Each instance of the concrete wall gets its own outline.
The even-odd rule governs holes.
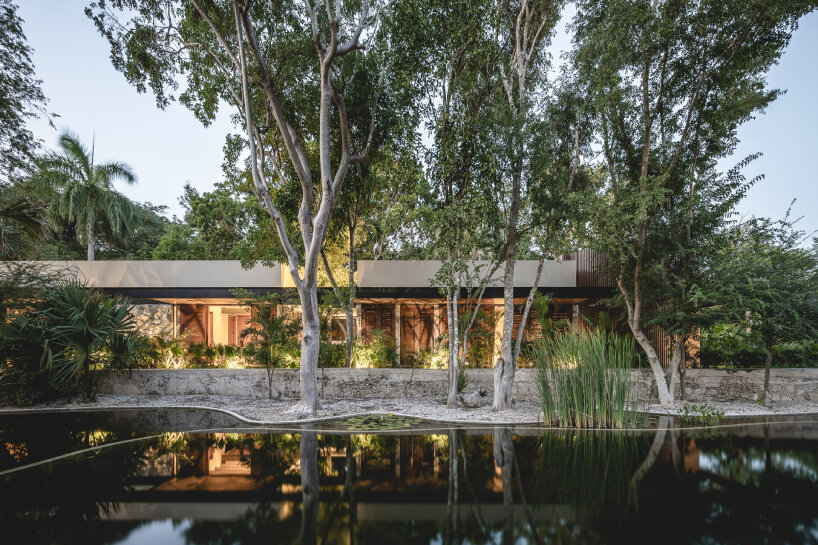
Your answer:
[[[363,287],[430,287],[434,276],[441,266],[442,261],[430,260],[358,260],[358,286]],[[545,261],[539,284],[540,287],[576,287],[576,279],[577,261]],[[537,272],[538,261],[517,261],[513,282],[515,287],[531,287]],[[492,287],[502,286],[502,268],[498,270],[488,285]],[[487,261],[471,262],[482,267],[481,272],[486,273]]]
[[[226,395],[260,397],[267,397],[266,371],[259,369],[195,369],[191,370],[138,370],[110,376],[101,388],[104,393],[163,395]],[[414,397],[430,396],[444,398],[446,370],[415,369],[413,377],[411,369],[327,369],[318,373],[321,396],[328,398],[372,398],[401,396]],[[756,402],[763,386],[763,369],[730,371],[720,370],[689,370],[686,380],[686,400],[697,402],[718,402],[733,401]],[[773,401],[818,401],[818,369],[776,369],[771,372],[771,397]],[[273,398],[297,398],[299,390],[298,369],[275,370],[273,385]],[[535,401],[539,399],[536,371],[529,369],[517,370],[514,387],[514,398],[523,401]],[[491,395],[493,380],[492,369],[469,369],[467,373],[469,391],[484,389]],[[637,396],[641,399],[656,398],[650,371],[634,371],[634,378],[638,380]]]
[[[248,270],[242,269],[240,262],[227,260],[201,261],[153,261],[134,260],[130,261],[57,261],[47,262],[47,266],[54,270],[65,270],[67,277],[78,278],[101,288],[182,288],[195,287],[218,288],[274,288],[281,287],[281,267],[277,264],[273,267],[258,265]]]

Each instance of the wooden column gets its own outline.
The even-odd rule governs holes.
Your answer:
[[[438,339],[440,335],[440,305],[435,302],[433,310],[433,348],[435,351],[438,347]]]
[[[393,329],[395,334],[395,338],[397,359],[397,365],[400,365],[401,347],[401,317],[400,302],[395,304]]]

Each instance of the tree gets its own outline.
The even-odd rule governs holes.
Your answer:
[[[248,217],[242,202],[235,198],[231,190],[223,184],[218,184],[214,191],[201,194],[189,184],[185,184],[183,196],[178,200],[185,210],[183,219],[172,223],[159,241],[153,252],[153,259],[237,259],[239,255],[239,246],[246,236]]]
[[[249,352],[253,358],[264,366],[267,374],[268,395],[271,400],[274,371],[283,364],[287,353],[297,349],[297,340],[299,332],[298,320],[294,312],[287,312],[284,305],[288,302],[283,296],[276,294],[256,295],[246,290],[234,290],[234,294],[241,304],[250,308],[252,312],[248,327],[240,332],[241,340],[247,340],[252,348]]]
[[[468,357],[468,336],[482,304],[483,295],[499,265],[497,257],[500,245],[501,217],[493,191],[497,174],[495,141],[490,131],[492,119],[486,112],[490,110],[496,81],[492,73],[494,46],[491,34],[474,30],[484,28],[485,20],[492,20],[494,5],[490,1],[474,2],[467,11],[447,2],[423,2],[418,9],[432,24],[424,36],[429,42],[419,42],[416,52],[430,68],[423,89],[427,103],[425,111],[434,140],[428,155],[428,174],[430,188],[423,226],[430,234],[429,256],[443,260],[441,266],[433,281],[446,300],[448,351],[448,407],[455,407],[457,400],[457,378]],[[473,260],[489,261],[477,266],[472,265]]]
[[[114,239],[127,237],[140,211],[131,201],[112,187],[115,180],[122,180],[129,184],[136,183],[136,176],[127,164],[118,162],[95,163],[93,145],[90,153],[75,134],[65,131],[59,137],[58,142],[62,153],[50,152],[40,160],[41,177],[59,190],[50,212],[56,219],[68,222],[74,226],[79,240],[87,246],[87,261],[94,261],[97,237],[101,235]]]
[[[502,173],[497,193],[503,200],[505,220],[505,239],[503,275],[504,315],[500,357],[495,364],[493,409],[502,410],[510,405],[516,360],[513,332],[514,300],[514,274],[521,228],[520,221],[527,201],[530,148],[533,124],[536,120],[538,104],[549,98],[542,95],[548,66],[546,49],[550,42],[550,37],[559,17],[560,1],[523,0],[517,3],[497,0],[494,39],[497,52],[496,68],[502,90],[495,118],[498,125],[499,153]],[[534,289],[539,280],[538,273]]]
[[[728,242],[713,260],[713,275],[719,279],[715,292],[708,298],[715,304],[710,311],[721,324],[730,324],[745,336],[758,339],[765,352],[765,374],[762,398],[765,405],[770,405],[769,375],[773,357],[772,346],[787,342],[818,341],[818,253],[815,245],[811,248],[805,246],[806,238],[804,233],[794,228],[794,223],[788,217],[782,220],[754,219],[734,227],[725,234]]]
[[[34,68],[31,58],[32,50],[28,45],[21,25],[22,21],[16,12],[18,7],[10,0],[0,0],[0,98],[0,178],[0,184],[5,184],[15,177],[16,172],[29,169],[32,164],[40,143],[26,127],[27,121],[47,114],[45,107],[47,101],[41,89],[41,81],[36,79]]]
[[[813,3],[800,1],[727,3],[711,1],[683,2],[588,0],[580,2],[575,24],[577,48],[571,56],[594,113],[595,133],[604,157],[600,165],[607,169],[607,187],[595,225],[595,241],[605,254],[627,311],[628,325],[646,355],[654,375],[661,404],[672,403],[685,348],[685,339],[691,332],[696,311],[689,289],[695,285],[694,269],[703,270],[697,248],[722,225],[742,190],[726,182],[715,170],[717,161],[735,150],[737,127],[767,106],[780,92],[766,89],[765,75],[785,49],[801,15],[813,9]],[[647,333],[655,320],[663,320],[675,337],[672,361],[666,379],[656,348]],[[696,213],[715,201],[719,212],[699,223]]]
[[[349,167],[365,159],[375,131],[377,95],[363,120],[349,118],[345,99],[355,82],[355,60],[364,46],[362,34],[371,40],[369,46],[377,45],[379,10],[370,11],[369,2],[313,5],[311,1],[272,3],[228,1],[207,1],[100,0],[85,10],[111,45],[113,63],[140,92],[150,86],[161,108],[172,99],[179,75],[187,75],[188,85],[180,100],[204,123],[212,119],[221,101],[233,104],[239,112],[249,155],[249,164],[255,191],[274,225],[302,306],[301,400],[295,412],[312,412],[319,407],[316,376],[320,334],[317,287],[319,263],[330,220]],[[282,212],[276,205],[275,196],[279,186],[293,180],[300,186],[300,204]],[[295,215],[299,237],[294,237],[285,213]]]

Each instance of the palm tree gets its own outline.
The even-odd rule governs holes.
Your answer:
[[[120,162],[108,162],[95,165],[93,143],[90,153],[75,134],[65,130],[59,137],[58,143],[62,153],[50,152],[41,161],[43,176],[60,191],[50,212],[57,217],[74,225],[80,242],[87,246],[87,260],[94,261],[96,235],[101,234],[110,238],[123,238],[128,235],[139,212],[138,208],[126,197],[113,188],[113,182],[119,179],[129,184],[136,184],[136,176],[127,164]]]

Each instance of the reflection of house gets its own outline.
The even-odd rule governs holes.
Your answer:
[[[243,270],[238,261],[76,261],[51,263],[74,270],[76,275],[105,290],[129,296],[137,303],[136,313],[141,329],[147,334],[183,337],[195,342],[235,345],[241,343],[241,333],[251,318],[250,310],[239,305],[231,290],[240,287],[256,293],[274,292],[296,294],[288,269],[279,265]],[[411,365],[413,357],[433,349],[448,329],[445,300],[431,281],[441,265],[438,261],[362,261],[358,262],[357,280],[358,284],[355,317],[357,335],[368,339],[379,329],[394,340],[402,365]],[[552,295],[549,316],[581,326],[583,316],[597,313],[591,303],[614,294],[613,288],[596,269],[598,257],[584,250],[561,261],[546,261],[537,290]],[[485,313],[472,336],[472,342],[481,344],[480,350],[471,351],[473,358],[483,358],[474,364],[491,365],[498,355],[503,322],[502,309],[502,279],[499,270],[488,283],[483,302]],[[515,330],[520,321],[523,306],[535,276],[537,265],[536,261],[522,261],[517,264],[514,281],[515,297]],[[334,341],[344,341],[343,313],[337,313],[333,333]],[[538,328],[537,319],[531,319],[530,327]]]

